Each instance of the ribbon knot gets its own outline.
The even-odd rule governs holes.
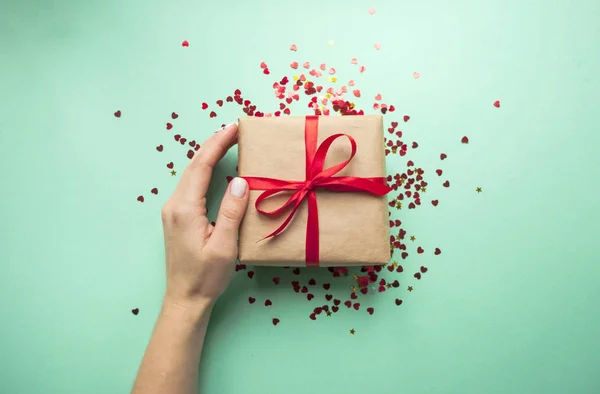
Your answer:
[[[306,174],[305,181],[293,181],[262,177],[243,177],[248,183],[250,190],[264,190],[255,201],[255,208],[259,213],[270,216],[277,215],[289,207],[293,206],[291,212],[279,227],[260,241],[277,236],[287,227],[304,199],[308,199],[308,215],[306,237],[306,260],[307,266],[319,266],[319,240],[318,209],[316,195],[316,189],[323,189],[340,192],[365,192],[379,196],[387,194],[391,189],[387,186],[383,177],[374,177],[332,176],[343,170],[350,162],[356,154],[357,144],[351,136],[344,134],[335,134],[325,139],[317,149],[318,125],[318,116],[306,116],[305,123]],[[332,143],[337,139],[345,136],[350,142],[352,150],[348,160],[323,170],[326,157]],[[260,208],[260,203],[271,196],[288,191],[294,191],[287,201],[278,208],[271,211],[266,211]]]

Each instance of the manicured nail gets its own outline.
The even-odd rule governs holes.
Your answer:
[[[235,126],[235,122],[232,122],[222,127],[216,131],[214,132],[217,133],[223,131],[223,130],[231,128],[234,124]]]
[[[245,195],[247,187],[247,182],[243,179],[237,177],[232,180],[231,185],[230,191],[231,195],[237,198],[241,198]]]

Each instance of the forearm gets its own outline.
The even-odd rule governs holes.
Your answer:
[[[180,303],[166,299],[162,308],[135,382],[132,394],[197,394],[198,372],[200,357],[211,311],[213,305],[208,302]]]

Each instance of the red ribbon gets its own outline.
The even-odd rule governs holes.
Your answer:
[[[250,190],[266,190],[256,199],[255,208],[262,214],[270,216],[277,215],[287,208],[293,206],[292,211],[280,226],[262,240],[270,238],[281,233],[289,224],[305,197],[308,199],[308,215],[306,237],[306,266],[319,266],[319,236],[318,209],[316,195],[316,189],[325,189],[340,192],[365,192],[379,196],[383,196],[391,190],[387,185],[383,177],[363,177],[343,176],[337,177],[333,176],[345,168],[356,154],[357,144],[351,136],[344,134],[335,134],[325,139],[317,149],[318,125],[318,116],[305,116],[306,177],[305,181],[293,181],[262,177],[243,177],[248,183]],[[323,169],[326,156],[332,143],[340,137],[347,137],[351,144],[352,151],[348,160],[327,169]],[[266,211],[258,207],[262,201],[278,193],[292,190],[296,192],[280,207],[271,211]]]

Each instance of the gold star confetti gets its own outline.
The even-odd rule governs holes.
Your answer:
[[[354,109],[355,105],[356,104],[352,102],[350,105],[350,109]]]
[[[406,289],[410,292],[412,292],[413,291],[413,287],[412,286],[408,286],[408,289]]]
[[[403,185],[405,182],[405,178],[400,178],[400,182],[399,180],[400,185]]]
[[[351,335],[355,335],[355,330],[353,329],[351,329],[350,332]]]
[[[352,286],[351,289],[352,292],[356,292],[356,286]]]
[[[422,187],[421,190],[422,193],[426,193],[427,190],[426,187]]]
[[[354,280],[357,280],[358,279],[358,275],[355,274],[353,277]]]
[[[329,318],[332,314],[330,311],[327,311],[326,313]]]
[[[396,261],[394,261],[392,265],[393,265],[394,269],[395,268],[398,266],[398,262]]]
[[[335,77],[328,77],[328,82],[333,82],[333,83],[337,82],[337,78]]]
[[[396,154],[397,150],[397,147],[395,146],[391,148],[392,152],[392,153]]]
[[[299,78],[297,75],[294,75],[293,78],[296,82]]]
[[[388,283],[387,282],[386,286],[388,289],[392,287],[392,285]]]
[[[325,96],[325,97],[329,99],[331,96],[328,92]]]
[[[414,171],[416,175],[419,175],[420,168],[417,168],[415,167]]]
[[[396,209],[402,209],[402,203],[400,202],[396,202]]]
[[[481,193],[482,192],[482,188],[481,187],[477,187],[476,190],[477,193]]]
[[[171,173],[172,176],[174,176],[178,173],[174,170],[172,170]]]
[[[413,234],[411,237],[410,235],[410,240],[413,241],[417,240],[416,239],[416,238]]]

